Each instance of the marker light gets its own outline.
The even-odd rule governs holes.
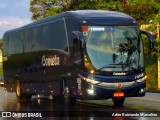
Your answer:
[[[145,88],[141,88],[139,91],[139,94],[142,94],[146,91]]]
[[[88,32],[88,27],[86,26],[82,26],[82,32]]]
[[[91,70],[90,73],[93,74],[94,72],[94,70]]]

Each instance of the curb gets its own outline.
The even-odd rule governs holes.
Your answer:
[[[158,89],[156,90],[146,90],[146,92],[155,93],[160,93],[160,90]]]

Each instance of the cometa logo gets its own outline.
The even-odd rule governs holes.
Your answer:
[[[55,66],[60,65],[60,58],[55,55],[51,57],[46,57],[44,54],[42,57],[42,65],[45,66]]]
[[[121,73],[115,72],[114,71],[113,75],[126,75],[126,73],[120,72]]]

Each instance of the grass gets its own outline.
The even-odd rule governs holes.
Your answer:
[[[157,59],[157,57],[155,56],[145,56],[145,68],[147,75],[146,86],[147,84],[147,89],[152,90],[156,90],[158,87],[158,76],[157,78],[158,74]]]
[[[3,76],[3,69],[1,63],[0,66],[0,76]]]

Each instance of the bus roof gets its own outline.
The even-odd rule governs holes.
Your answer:
[[[60,18],[65,17],[71,17],[78,18],[76,19],[81,21],[85,20],[94,19],[96,22],[96,19],[100,19],[103,21],[100,21],[105,23],[108,22],[115,22],[113,23],[119,22],[124,23],[129,22],[134,23],[132,22],[136,20],[135,19],[128,15],[121,12],[112,11],[100,10],[78,10],[76,11],[68,11],[58,14],[54,16],[49,17],[39,21],[29,24],[25,26],[23,27],[25,27],[38,24],[45,22],[51,21],[51,20]]]
[[[91,24],[109,24],[116,25],[117,23],[130,24],[135,24],[136,22],[134,18],[128,15],[121,12],[112,11],[100,10],[78,10],[76,11],[68,11],[52,16],[49,17],[42,20],[37,21],[21,27],[19,28],[8,31],[9,32],[23,29],[24,28],[30,27],[45,23],[51,21],[55,19],[68,17],[72,17],[76,19],[76,20],[81,22],[85,21],[87,25],[87,22]]]

